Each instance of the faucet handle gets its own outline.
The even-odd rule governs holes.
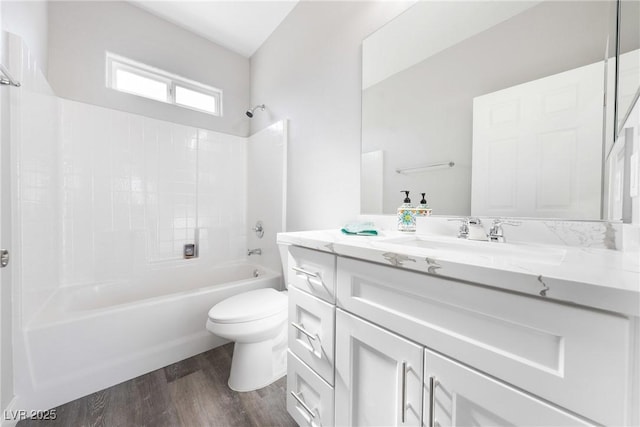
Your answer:
[[[467,238],[469,233],[469,219],[468,217],[465,217],[461,218],[452,218],[447,220],[450,221],[460,221],[461,223],[458,233],[458,238]]]
[[[475,217],[468,217],[467,220],[470,225],[481,225],[482,223],[480,219],[481,218]]]
[[[499,218],[495,218],[489,231],[488,240],[495,242],[505,242],[504,233],[502,227],[503,225],[516,226],[522,225],[520,221],[506,220]]]
[[[258,238],[262,238],[264,235],[264,227],[262,221],[258,220],[255,226],[250,229],[255,232]]]

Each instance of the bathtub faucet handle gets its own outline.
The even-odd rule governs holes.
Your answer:
[[[251,228],[256,234],[258,238],[262,238],[264,235],[264,227],[262,221],[257,221],[255,226]]]
[[[255,255],[261,255],[262,253],[261,249],[259,248],[255,248],[257,249],[248,249],[247,254],[248,256]]]

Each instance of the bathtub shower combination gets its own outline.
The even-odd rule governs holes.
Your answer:
[[[15,398],[11,407],[23,410],[45,410],[155,370],[229,342],[205,329],[210,308],[236,294],[267,288],[281,290],[283,282],[275,234],[284,230],[284,195],[287,122],[282,120],[246,138],[57,98],[21,39],[9,34],[9,67],[23,84],[9,93],[12,112],[10,127],[11,161],[16,173],[12,181],[13,237],[13,317]],[[198,243],[198,258],[183,260],[183,247]],[[250,229],[259,219],[264,225],[264,235],[259,238]],[[247,248],[261,248],[261,254],[247,257]],[[224,209],[233,204],[233,213]]]
[[[164,269],[138,282],[108,283],[69,287],[59,289],[25,331],[27,355],[34,385],[48,396],[53,393],[59,402],[65,402],[110,386],[205,351],[227,342],[206,330],[207,313],[212,306],[225,299],[242,292],[265,288],[279,289],[282,282],[281,274],[257,265],[239,263],[192,274],[190,267],[178,266],[168,271]]]

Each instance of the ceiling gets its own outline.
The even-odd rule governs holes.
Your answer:
[[[242,55],[249,58],[264,42],[295,6],[298,0],[273,1],[269,0],[214,0],[210,1],[170,0],[166,1],[150,0],[130,0],[131,3],[151,13]]]

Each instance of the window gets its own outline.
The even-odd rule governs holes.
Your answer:
[[[135,95],[222,117],[222,91],[216,88],[199,83],[135,61],[107,52],[106,57],[106,65],[107,87],[118,91]]]

